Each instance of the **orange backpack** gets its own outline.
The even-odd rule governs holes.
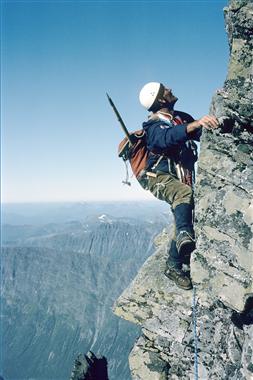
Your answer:
[[[133,173],[138,180],[144,170],[145,170],[148,156],[148,152],[146,142],[146,135],[144,130],[138,130],[130,134],[132,142],[131,144],[129,140],[126,136],[120,143],[118,149],[118,156],[122,158],[125,161],[129,160]]]

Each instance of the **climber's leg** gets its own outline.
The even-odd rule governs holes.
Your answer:
[[[159,172],[156,177],[150,177],[148,181],[149,189],[158,199],[163,200],[170,204],[175,218],[176,230],[176,245],[182,262],[189,263],[191,253],[195,248],[195,243],[193,227],[193,208],[194,206],[193,195],[191,187],[182,183],[173,175]]]

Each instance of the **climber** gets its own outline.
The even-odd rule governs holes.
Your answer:
[[[174,106],[178,98],[173,94],[171,89],[165,87],[162,83],[154,82],[149,82],[141,89],[139,97],[141,103],[150,113],[148,121],[143,123],[143,128],[146,133],[148,155],[147,166],[140,181],[144,188],[148,189],[157,198],[165,201],[170,204],[174,216],[175,232],[168,250],[168,256],[165,274],[167,277],[174,281],[177,286],[186,290],[192,288],[191,280],[188,274],[183,269],[183,264],[189,264],[191,252],[195,249],[195,239],[193,225],[193,218],[194,202],[192,189],[194,180],[194,164],[197,159],[197,152],[196,145],[192,140],[199,141],[202,131],[202,127],[210,129],[218,127],[218,121],[215,117],[208,115],[203,117],[198,120],[194,120],[189,114],[174,110]]]

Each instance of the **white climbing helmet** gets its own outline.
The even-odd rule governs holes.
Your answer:
[[[147,110],[152,111],[152,107],[156,105],[156,101],[159,97],[163,95],[164,87],[161,83],[157,82],[148,82],[141,90],[139,96],[140,103],[144,106]]]

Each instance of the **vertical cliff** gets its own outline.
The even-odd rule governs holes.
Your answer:
[[[192,307],[193,303],[193,293],[178,289],[173,283],[164,276],[166,256],[166,247],[169,238],[166,234],[161,238],[156,253],[146,261],[133,282],[120,297],[115,305],[115,313],[120,316],[142,326],[142,335],[135,344],[130,356],[130,366],[133,380],[193,379],[197,372],[200,379],[253,379],[253,205],[252,201],[253,185],[252,69],[253,4],[246,0],[231,0],[224,12],[230,48],[230,59],[227,77],[223,89],[218,90],[211,102],[210,112],[216,115],[222,123],[220,129],[213,131],[204,131],[201,144],[201,150],[196,188],[196,217],[197,249],[192,255],[191,270],[196,296],[196,306]],[[194,352],[198,347],[198,361]],[[194,325],[197,331],[194,336]]]

